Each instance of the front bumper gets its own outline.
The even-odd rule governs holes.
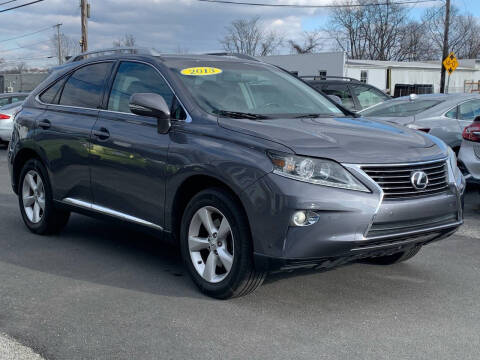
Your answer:
[[[370,189],[372,193],[366,193],[326,187],[290,180],[274,174],[268,174],[258,182],[246,189],[242,197],[248,214],[253,237],[256,266],[272,270],[305,267],[325,268],[336,266],[363,258],[386,255],[442,239],[452,234],[463,222],[463,200],[464,182],[463,177],[457,180],[450,178],[448,189],[435,195],[403,200],[383,200],[382,190],[364,174],[356,174]],[[319,214],[319,221],[313,225],[304,227],[289,227],[290,218],[295,211],[304,209],[313,210]]]

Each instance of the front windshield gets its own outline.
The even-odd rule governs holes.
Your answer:
[[[269,66],[261,64],[248,64],[237,62],[214,62],[210,61],[206,63],[192,62],[181,64],[171,68],[179,77],[201,108],[211,114],[230,116],[235,115],[242,117],[246,115],[265,118],[286,117],[317,116],[344,116],[343,112],[337,106],[322,95],[290,74]]]
[[[388,101],[378,105],[365,110],[361,112],[362,116],[369,117],[398,117],[413,116],[433,107],[441,103],[441,101],[435,100],[420,100],[412,101],[408,100],[402,101],[394,100],[392,101]]]

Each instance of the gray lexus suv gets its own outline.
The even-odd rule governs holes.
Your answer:
[[[264,63],[235,56],[194,55],[164,56],[113,53],[72,62],[57,70],[32,92],[17,115],[8,154],[13,189],[18,195],[20,211],[26,226],[36,234],[50,234],[60,231],[67,223],[71,211],[112,219],[153,231],[158,237],[178,243],[188,272],[201,291],[216,298],[228,298],[247,294],[259,286],[268,272],[300,268],[327,269],[361,260],[376,264],[391,264],[409,259],[424,245],[451,235],[463,222],[462,201],[465,182],[457,167],[454,153],[440,140],[429,135],[389,123],[370,121],[354,115],[288,72]]]

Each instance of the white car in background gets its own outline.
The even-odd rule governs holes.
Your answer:
[[[17,102],[0,107],[0,145],[7,144],[10,142],[13,129],[13,121],[16,114],[20,111],[23,101]]]

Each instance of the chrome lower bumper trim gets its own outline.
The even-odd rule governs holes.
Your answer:
[[[458,227],[463,224],[463,220],[457,222],[433,227],[416,230],[408,231],[392,234],[377,236],[373,237],[369,237],[364,240],[369,241],[373,241],[393,239],[400,237],[422,235],[420,234],[428,233],[445,230],[445,229]]]

